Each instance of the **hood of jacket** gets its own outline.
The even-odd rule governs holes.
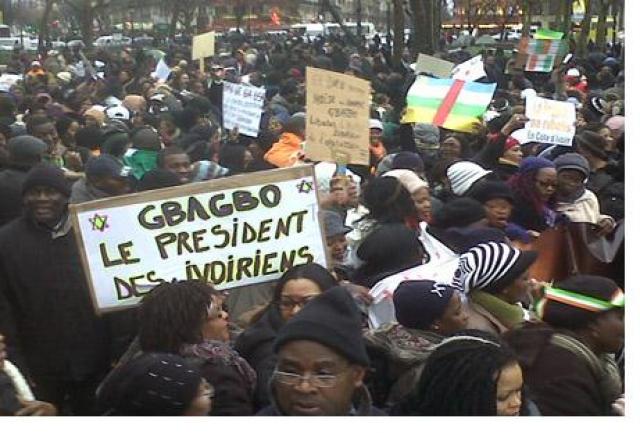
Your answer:
[[[273,144],[273,146],[265,153],[264,158],[266,161],[280,168],[289,167],[293,166],[298,160],[298,154],[302,149],[302,139],[293,133],[284,132],[281,136],[279,141]]]

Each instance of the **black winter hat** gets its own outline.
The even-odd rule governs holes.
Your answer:
[[[498,181],[485,181],[477,185],[470,191],[469,196],[474,199],[483,204],[493,199],[504,199],[513,204],[514,200],[514,197],[512,192],[508,185],[504,182]]]
[[[9,153],[9,161],[14,165],[24,167],[32,167],[40,162],[43,154],[47,150],[47,145],[42,140],[30,135],[24,135],[10,138],[7,143],[7,149]]]
[[[61,169],[49,164],[43,163],[35,166],[29,171],[22,187],[22,195],[32,188],[38,186],[45,186],[50,187],[58,191],[67,197],[70,197],[71,193],[70,185]]]
[[[355,365],[369,366],[369,360],[362,335],[360,313],[350,294],[343,287],[337,286],[324,292],[313,299],[297,314],[280,329],[274,344],[274,350],[277,354],[287,342],[302,340],[308,340],[313,341],[333,349]]]
[[[586,151],[591,154],[602,160],[608,160],[608,156],[605,149],[606,147],[606,141],[598,133],[586,130],[575,135],[574,140],[574,144],[578,151]]]
[[[601,313],[617,308],[624,308],[624,293],[615,281],[604,277],[591,275],[577,275],[557,283],[552,287],[546,288],[544,298],[537,304],[537,310],[540,318],[545,322],[554,327],[570,329],[581,329],[585,327]]]
[[[393,300],[396,319],[402,326],[412,329],[427,330],[434,322],[442,316],[455,290],[452,286],[428,280],[416,280],[412,281],[404,281],[399,284],[393,295]]]
[[[453,227],[465,227],[471,224],[486,218],[486,212],[482,204],[471,198],[457,198],[445,204],[439,211],[434,214],[434,219],[433,226],[445,229]]]
[[[156,168],[144,174],[138,183],[137,191],[144,191],[153,190],[170,187],[181,185],[180,179],[178,177],[174,172],[164,169]]]
[[[183,415],[197,394],[202,378],[200,371],[186,359],[177,355],[166,353],[146,353],[118,367],[108,376],[98,394],[98,405],[103,413],[115,415],[150,416],[174,416]]]

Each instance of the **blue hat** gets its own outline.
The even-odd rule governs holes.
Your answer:
[[[529,172],[536,171],[545,168],[554,168],[555,166],[553,162],[545,158],[537,157],[525,157],[521,162],[518,172],[522,174]]]
[[[393,295],[393,301],[395,310],[396,320],[403,326],[407,328],[425,330],[431,326],[434,321],[442,317],[455,290],[452,286],[428,280],[416,280],[412,281],[404,281],[399,284]]]
[[[112,155],[99,155],[101,156],[91,159],[86,163],[85,172],[87,177],[96,178],[100,177],[123,178],[127,178],[131,172],[131,169],[125,165]]]

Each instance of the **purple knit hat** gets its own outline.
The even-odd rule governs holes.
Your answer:
[[[523,174],[530,172],[534,172],[544,168],[553,168],[555,167],[553,162],[545,158],[539,157],[525,157],[521,162],[519,168],[518,173]]]

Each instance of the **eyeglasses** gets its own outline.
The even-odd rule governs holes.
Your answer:
[[[310,296],[297,301],[293,299],[289,298],[282,298],[278,303],[281,309],[288,310],[293,310],[296,306],[303,307],[314,298],[317,296],[315,294],[314,296]]]
[[[336,385],[338,377],[346,372],[346,370],[334,375],[324,374],[314,374],[302,375],[275,370],[273,376],[274,379],[283,384],[289,386],[299,386],[304,380],[308,381],[311,386],[319,388],[328,388]]]

